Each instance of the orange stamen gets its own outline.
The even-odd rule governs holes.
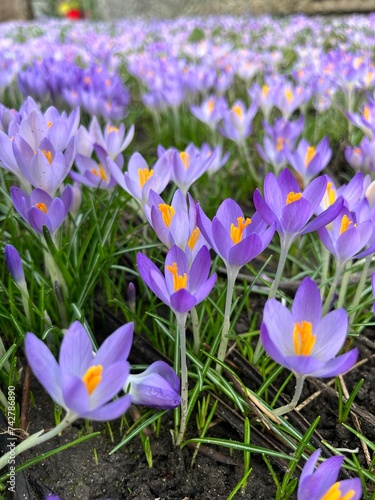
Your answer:
[[[316,337],[312,332],[312,324],[307,321],[302,321],[294,324],[293,337],[294,346],[294,350],[296,355],[306,356],[310,355],[315,344]]]
[[[262,88],[262,95],[265,99],[268,95],[270,90],[270,87],[267,85],[263,85]]]
[[[99,169],[95,169],[95,168],[90,169],[91,173],[98,177],[99,177],[106,182],[108,182],[108,177],[102,165],[100,163],[99,165]]]
[[[51,151],[43,150],[42,151],[42,152],[47,159],[50,165],[51,163],[52,165],[53,156],[52,158],[52,153]]]
[[[351,223],[352,225],[352,220],[345,214],[344,214],[341,221],[340,230],[339,234],[341,235],[343,233],[347,231],[350,225]]]
[[[46,214],[48,213],[48,209],[45,203],[37,203],[35,206],[44,213]]]
[[[287,194],[286,205],[290,204],[302,198],[302,193],[299,193],[291,192]]]
[[[158,205],[159,212],[160,211],[161,212],[163,221],[168,228],[170,227],[172,220],[173,216],[175,215],[175,211],[173,207],[167,204],[162,204],[162,203]]]
[[[112,125],[107,125],[106,130],[107,134],[108,134],[112,132],[118,132],[119,130],[118,128]]]
[[[286,91],[285,89],[285,96],[287,100],[289,103],[290,104],[293,100],[293,93],[291,89],[287,89]]]
[[[173,287],[175,292],[176,292],[181,289],[186,289],[187,283],[187,274],[185,273],[182,275],[178,275],[178,267],[176,262],[173,262],[171,266],[166,266],[166,268],[173,276]]]
[[[50,128],[51,128],[53,124],[52,121],[48,121],[47,123],[47,127]]]
[[[250,224],[252,223],[252,220],[249,218],[244,219],[244,217],[239,217],[238,216],[237,221],[238,227],[237,225],[236,227],[234,223],[231,224],[230,231],[230,236],[233,242],[236,244],[242,241],[243,233],[244,229]]]
[[[89,396],[92,393],[101,381],[102,380],[102,376],[103,366],[101,365],[94,365],[89,368],[86,372],[82,378],[83,381],[86,386]]]
[[[197,226],[192,232],[188,241],[188,243],[187,243],[191,251],[192,250],[193,250],[199,238],[200,234],[200,230]]]
[[[329,489],[321,498],[320,500],[350,500],[355,495],[355,491],[351,489],[344,495],[341,494],[339,482],[335,482]]]
[[[243,118],[243,110],[241,106],[239,105],[234,105],[231,109],[237,116],[241,121]]]
[[[153,169],[149,170],[148,168],[143,168],[145,169],[138,169],[138,174],[140,187],[142,188],[147,181],[153,174]]]
[[[190,155],[187,153],[183,151],[181,152],[180,153],[180,158],[185,168],[188,169],[190,162]]]
[[[215,107],[215,103],[213,99],[209,99],[208,103],[207,101],[207,106],[209,114],[213,114],[211,113],[213,112]]]
[[[284,145],[284,139],[281,137],[280,136],[277,140],[276,149],[277,152],[281,151],[282,149],[283,151]]]
[[[304,164],[305,168],[307,168],[312,160],[315,156],[315,147],[313,146],[309,146],[307,149],[305,156]]]

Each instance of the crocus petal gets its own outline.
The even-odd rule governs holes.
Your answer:
[[[346,498],[344,497],[350,492],[354,492],[354,496],[350,496],[350,500],[360,500],[362,497],[362,489],[361,480],[358,478],[352,478],[354,479],[349,479],[341,481],[340,482],[340,487],[339,487],[342,498]]]
[[[190,311],[196,304],[196,299],[187,289],[181,289],[174,293],[170,295],[170,303],[171,307],[175,312],[180,313],[186,313]]]
[[[91,411],[85,412],[81,417],[96,421],[104,421],[113,420],[118,418],[124,414],[128,409],[132,403],[132,399],[130,395],[127,395]]]
[[[302,198],[289,204],[285,206],[282,210],[282,226],[285,232],[293,234],[299,233],[305,225],[311,216],[311,210],[310,203],[303,198]]]
[[[39,339],[33,334],[29,332],[26,334],[25,341],[25,353],[29,366],[38,380],[54,401],[65,408],[66,408],[62,394],[61,388],[60,369],[56,360],[44,342]]]
[[[82,378],[72,374],[62,372],[61,383],[62,392],[66,407],[78,414],[78,415],[83,416],[83,414],[90,410],[89,401],[89,394],[85,384],[82,379]]]
[[[266,303],[264,308],[263,321],[267,327],[268,333],[272,341],[277,347],[279,349],[283,356],[290,356],[294,355],[293,344],[293,334],[294,324],[292,314],[288,309],[275,299],[269,299]]]
[[[196,304],[198,304],[206,298],[209,294],[215,285],[217,276],[215,272],[209,279],[200,285],[199,289],[194,292],[194,296],[196,301]]]
[[[227,262],[230,248],[234,245],[234,243],[231,238],[228,231],[225,228],[221,222],[217,217],[214,217],[212,224],[212,231],[215,243],[215,248],[218,254],[223,260]]]
[[[62,373],[67,373],[75,375],[81,379],[90,365],[93,358],[93,348],[92,343],[86,330],[80,322],[76,321],[71,324],[64,336],[60,349],[59,358],[59,362]]]
[[[228,261],[229,265],[233,266],[240,267],[248,263],[260,253],[263,249],[262,242],[258,234],[253,233],[249,236],[245,238],[237,244],[233,245],[229,252],[228,257]]]
[[[128,357],[132,345],[134,325],[132,321],[119,328],[106,339],[100,347],[95,357],[91,363],[95,365],[100,364],[105,369],[111,365],[118,362],[124,362]]]
[[[337,354],[344,344],[347,335],[348,327],[348,315],[344,309],[339,309],[331,312],[322,318],[318,328],[313,332],[316,336],[316,341],[311,354],[323,361],[327,361],[333,358]]]
[[[279,364],[286,367],[286,363],[285,356],[281,352],[279,348],[272,339],[266,326],[264,322],[261,325],[261,338],[262,344],[265,350],[270,357]]]
[[[320,321],[322,313],[322,304],[318,287],[309,277],[305,277],[301,283],[296,293],[292,308],[292,313],[294,322],[308,321],[308,322],[312,323],[313,327],[318,325]]]
[[[358,348],[354,348],[354,349],[331,360],[324,364],[324,367],[314,370],[308,374],[311,375],[309,376],[326,378],[335,376],[346,372],[353,367],[357,360],[359,355],[359,351]]]
[[[199,251],[196,256],[192,264],[189,275],[189,291],[194,292],[199,289],[203,282],[206,281],[210,270],[211,262],[209,251],[205,245]]]
[[[130,372],[130,366],[128,362],[120,361],[121,362],[116,362],[104,368],[102,374],[102,379],[89,397],[90,410],[101,406],[118,394],[123,387]],[[93,364],[98,365],[102,364],[96,361],[96,359]]]
[[[326,364],[311,356],[296,355],[294,356],[289,356],[285,358],[286,362],[285,366],[295,373],[301,376],[316,376],[312,374],[324,368],[325,365]]]

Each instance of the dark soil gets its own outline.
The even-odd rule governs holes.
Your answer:
[[[107,425],[93,423],[91,428],[86,428],[83,421],[78,421],[62,435],[31,450],[20,456],[20,462],[56,448],[92,431],[101,430],[101,435],[46,459],[17,476],[20,493],[26,487],[26,495],[6,498],[41,499],[47,494],[55,493],[65,500],[77,499],[82,500],[124,499],[141,500],[171,499],[186,500],[226,500],[243,476],[242,456],[238,451],[230,454],[228,449],[209,446],[202,446],[192,467],[191,463],[194,449],[185,446],[181,451],[173,446],[170,431],[173,427],[173,412],[168,412],[163,418],[159,437],[151,436],[153,467],[149,469],[139,436],[114,454],[108,454],[122,438],[119,420],[110,423],[113,434],[113,443]],[[359,448],[357,458],[362,465],[367,464],[360,440],[338,423],[337,413],[338,401],[334,386],[327,386],[326,381],[307,380],[303,394],[302,401],[318,390],[322,393],[299,412],[292,412],[289,417],[294,426],[303,432],[318,414],[321,419],[314,437],[316,447],[321,446],[322,438],[334,447],[354,449]],[[353,407],[364,435],[371,440],[375,440],[375,394],[373,390],[375,367],[375,354],[374,332],[369,329],[357,342],[361,350],[362,365],[344,377],[349,393],[361,377],[365,380]],[[252,453],[251,460],[252,470],[245,493],[237,493],[234,498],[259,499],[275,499],[276,487],[262,457]],[[207,435],[241,441],[243,426],[242,415],[237,414],[223,401],[219,401],[217,416]],[[30,433],[53,426],[53,402],[34,379],[32,389],[36,404],[30,411]],[[249,414],[252,422],[251,443],[291,453],[288,449],[260,424],[255,415]],[[249,388],[257,389],[257,375],[237,351],[233,351],[229,362]],[[282,478],[287,462],[270,460],[277,474]],[[285,397],[289,399],[294,385],[293,381],[287,385]],[[188,430],[188,437],[195,437],[196,427],[192,425]],[[356,426],[351,415],[347,422],[352,427]],[[323,456],[329,456],[330,451],[323,447]],[[348,470],[343,477],[355,475]],[[375,485],[369,485],[369,491],[375,491]],[[139,346],[145,341],[138,338]]]

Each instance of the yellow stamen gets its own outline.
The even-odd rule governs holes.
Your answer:
[[[48,213],[48,209],[45,203],[37,203],[35,206],[44,213],[46,214]]]
[[[181,289],[185,289],[187,285],[187,274],[185,273],[182,275],[178,275],[178,267],[176,262],[173,262],[171,266],[166,266],[166,268],[173,276],[173,287],[175,292]]]
[[[188,169],[190,162],[190,155],[187,153],[183,151],[181,152],[180,153],[180,157],[185,168]]]
[[[112,132],[118,132],[119,130],[118,128],[112,125],[107,125],[106,130],[107,134],[108,134]]]
[[[304,164],[305,168],[307,168],[312,160],[315,156],[315,147],[313,146],[309,146],[307,149],[305,156]]]
[[[352,220],[345,214],[344,214],[341,221],[340,230],[339,234],[341,235],[343,233],[347,231],[350,225],[351,223],[352,225]]]
[[[344,495],[341,494],[339,482],[335,482],[329,489],[321,498],[320,500],[350,500],[355,495],[355,491],[351,489]]]
[[[294,346],[294,350],[296,355],[305,356],[309,356],[311,353],[315,344],[316,337],[312,332],[312,324],[307,321],[302,321],[294,324],[293,337]]]
[[[336,196],[335,190],[332,188],[333,184],[332,182],[328,182],[327,184],[326,191],[326,198],[325,202],[326,208],[327,208],[333,204],[335,202]]]
[[[98,177],[99,177],[106,182],[109,180],[107,175],[102,165],[100,163],[99,165],[99,169],[94,168],[90,169],[91,173]]]
[[[238,217],[237,220],[238,226],[235,226],[232,222],[230,229],[230,236],[232,240],[235,244],[239,243],[242,239],[244,229],[250,224],[252,223],[252,220],[249,218],[244,219],[244,217]]]
[[[277,140],[276,149],[277,152],[281,151],[282,149],[283,151],[284,145],[284,139],[281,137],[280,136]]]
[[[192,250],[193,250],[199,238],[200,234],[200,230],[197,226],[192,232],[188,241],[188,243],[187,243],[191,251]]]
[[[149,170],[148,168],[140,169],[142,168],[138,169],[138,174],[140,187],[142,188],[147,181],[153,174],[153,169]]]
[[[89,368],[86,372],[82,379],[86,386],[89,396],[92,393],[101,381],[102,379],[103,366],[101,365],[94,365]]]
[[[370,121],[371,116],[370,109],[367,105],[365,105],[363,111],[363,117],[366,121]]]
[[[52,152],[51,151],[43,150],[42,151],[42,152],[45,156],[50,164],[52,164],[52,160],[53,160],[52,156]]]
[[[213,114],[211,113],[213,112],[215,107],[215,103],[213,99],[209,99],[208,103],[207,101],[207,106],[209,114]]]
[[[51,128],[53,123],[51,122],[53,121],[48,121],[47,123],[47,127],[50,128]]]
[[[268,95],[270,90],[270,87],[267,85],[263,85],[262,88],[262,95],[265,99]]]
[[[298,192],[298,193],[293,192],[289,192],[287,196],[286,203],[286,205],[290,204],[302,198],[302,193]]]
[[[291,89],[287,89],[286,91],[285,89],[285,96],[288,102],[291,103],[293,100],[293,93]]]
[[[175,215],[175,211],[173,207],[167,204],[162,203],[158,205],[158,209],[161,211],[163,221],[168,228],[170,227],[172,220],[173,216]]]
[[[237,116],[241,121],[243,118],[243,110],[241,106],[239,105],[233,105],[231,109]]]

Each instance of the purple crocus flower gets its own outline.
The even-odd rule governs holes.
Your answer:
[[[237,100],[232,107],[223,114],[223,123],[219,130],[221,134],[237,143],[241,143],[251,134],[252,122],[258,110],[258,104],[254,101],[249,109],[246,109],[244,104],[241,100]]]
[[[261,330],[261,340],[266,351],[273,360],[292,371],[299,377],[311,376],[316,377],[331,377],[348,371],[355,363],[359,353],[357,348],[336,357],[346,340],[348,327],[348,315],[344,309],[333,310],[322,318],[322,303],[318,287],[310,278],[306,276],[297,290],[291,311],[275,299],[269,299],[265,305]]]
[[[153,168],[149,168],[144,158],[137,152],[132,155],[129,161],[127,172],[123,173],[117,164],[110,158],[108,158],[108,166],[111,174],[117,183],[127,192],[134,197],[141,207],[148,202],[149,193],[151,189],[160,194],[165,188],[170,180],[171,172],[171,153],[168,151],[160,157]]]
[[[327,137],[324,137],[318,144],[316,147],[311,145],[304,139],[301,140],[298,145],[296,150],[292,152],[287,148],[285,148],[285,155],[290,164],[299,175],[303,181],[303,185],[305,186],[327,166],[332,156],[332,152],[329,146],[329,142]]]
[[[310,456],[303,468],[300,478],[298,487],[297,500],[310,500],[335,499],[360,500],[362,497],[362,488],[360,479],[356,478],[338,481],[338,478],[341,466],[344,460],[344,456],[334,456],[327,459],[315,469],[316,464],[322,450],[318,449]]]
[[[209,96],[204,100],[200,106],[192,105],[190,109],[193,115],[201,121],[209,126],[211,130],[215,130],[219,121],[221,120],[226,109],[226,102],[224,98],[219,98],[215,96]]]
[[[24,287],[26,286],[25,277],[21,258],[18,252],[14,246],[10,244],[5,244],[5,257],[7,266],[14,280],[19,286]]]
[[[53,198],[47,193],[41,189],[35,189],[29,195],[19,188],[14,186],[10,188],[10,193],[14,206],[23,219],[27,221],[33,229],[42,234],[45,225],[51,234],[55,233],[65,219],[71,207],[73,199],[73,189],[69,184],[59,198]]]
[[[79,173],[72,170],[69,175],[74,181],[90,187],[106,189],[111,189],[116,185],[116,181],[111,175],[108,164],[108,156],[105,150],[97,144],[94,149],[99,161],[98,162],[91,158],[80,155],[76,156],[75,163],[79,171]]]
[[[331,222],[339,214],[342,204],[342,200],[331,205],[314,219],[310,220],[313,215],[317,210],[322,199],[326,191],[327,183],[327,178],[324,176],[320,176],[312,181],[302,193],[297,181],[293,175],[288,169],[284,169],[276,180],[276,178],[273,173],[268,173],[265,178],[264,183],[264,199],[257,188],[254,193],[254,205],[264,219],[269,224],[276,223],[276,229],[284,243],[290,245],[296,236],[301,234],[305,234],[316,230]]]
[[[150,289],[166,304],[177,314],[182,314],[186,313],[206,298],[211,291],[216,281],[216,272],[208,279],[211,263],[209,251],[205,246],[202,247],[191,264],[190,268],[186,254],[178,246],[173,246],[167,254],[165,262],[165,274],[164,276],[152,261],[148,257],[141,253],[137,253],[137,263],[140,275],[143,280]]]
[[[257,256],[268,246],[274,234],[276,224],[272,223],[270,227],[257,212],[250,218],[245,218],[242,210],[236,202],[232,199],[228,198],[222,202],[217,211],[216,215],[211,222],[198,204],[197,223],[205,238],[218,255],[222,258],[228,269],[233,268],[238,270]]]
[[[129,375],[126,382],[124,389],[131,395],[133,404],[148,406],[161,409],[173,409],[180,405],[181,401],[180,392],[180,382],[179,378],[171,367],[163,361],[157,361],[152,364],[142,373],[135,375]]]
[[[196,205],[190,194],[188,193],[188,203],[182,191],[178,189],[175,193],[170,206],[158,194],[151,190],[149,196],[149,205],[144,206],[145,215],[156,233],[159,239],[169,248],[175,245],[179,246],[186,254],[190,263],[203,245],[208,245],[200,230],[197,226]]]
[[[133,323],[129,323],[116,330],[111,336],[106,339],[95,355],[93,355],[93,346],[89,336],[82,324],[77,321],[70,326],[65,334],[61,345],[58,363],[45,344],[32,333],[27,333],[25,340],[25,352],[28,363],[36,377],[55,402],[61,406],[71,415],[70,422],[80,417],[93,420],[104,421],[111,420],[119,417],[127,410],[131,403],[131,396],[127,395],[111,401],[124,386],[129,373],[129,364],[127,360],[132,343],[133,329]]]

